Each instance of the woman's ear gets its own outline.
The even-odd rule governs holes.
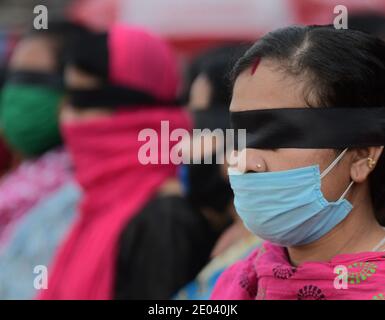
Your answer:
[[[383,151],[383,146],[379,147],[372,147],[356,149],[353,157],[353,161],[351,167],[351,177],[353,181],[357,183],[361,183],[365,181],[368,177],[370,173],[374,170],[379,159]]]

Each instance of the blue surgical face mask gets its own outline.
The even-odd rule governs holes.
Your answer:
[[[234,203],[236,210],[247,228],[253,233],[264,239],[282,246],[295,246],[307,244],[316,241],[330,231],[347,216],[353,207],[344,197],[354,183],[352,181],[338,201],[334,202],[327,201],[321,192],[321,179],[329,173],[342,158],[348,149],[345,149],[321,175],[319,165],[284,171],[260,173],[240,173],[230,167],[229,172],[230,183],[235,195]]]

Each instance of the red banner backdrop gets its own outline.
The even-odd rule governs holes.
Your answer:
[[[162,35],[168,39],[180,50],[191,53],[198,49],[222,42],[226,42],[234,40],[254,40],[262,34],[276,28],[296,23],[303,24],[321,24],[332,23],[335,17],[334,7],[338,5],[346,5],[349,14],[359,11],[368,11],[385,12],[385,0],[76,0],[70,9],[70,14],[75,20],[83,22],[95,29],[104,30],[115,21],[144,26]]]
[[[361,11],[366,11],[383,12],[385,15],[385,0],[287,0],[291,2],[291,7],[295,13],[295,22],[303,24],[328,24],[333,22],[335,16],[333,12],[335,7],[338,5],[344,5],[348,10],[349,14]]]
[[[68,9],[68,13],[71,19],[77,22],[82,23],[95,30],[102,31],[106,30],[107,28],[117,20],[119,9],[120,11],[121,0],[74,0],[72,4]]]

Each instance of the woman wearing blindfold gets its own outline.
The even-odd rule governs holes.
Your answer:
[[[246,259],[232,266],[218,281],[212,299],[379,299],[384,296],[385,268],[385,213],[384,198],[385,160],[383,154],[385,138],[385,43],[379,39],[355,30],[337,30],[329,26],[307,26],[281,29],[268,34],[254,44],[237,63],[233,72],[234,78],[233,96],[230,108],[233,129],[246,129],[246,148],[235,151],[240,161],[229,169],[230,182],[235,196],[234,202],[237,212],[248,229],[265,240],[264,244]]]
[[[218,234],[200,213],[190,207],[190,203],[183,197],[177,175],[177,165],[170,163],[165,164],[151,163],[144,165],[140,160],[140,151],[144,144],[139,138],[142,131],[148,129],[157,137],[162,137],[162,122],[167,122],[171,132],[176,129],[190,130],[191,122],[189,115],[177,102],[179,79],[177,62],[171,49],[166,42],[157,36],[141,28],[117,24],[105,33],[92,33],[79,37],[69,49],[66,71],[66,83],[69,88],[69,103],[63,107],[61,114],[61,131],[74,164],[76,179],[84,192],[76,222],[57,254],[51,267],[48,289],[40,292],[39,298],[48,300],[167,299],[195,277],[207,261]],[[151,147],[157,150],[156,158],[170,157],[169,151],[162,151],[162,146],[169,142],[171,149],[178,143],[167,137],[151,140]]]
[[[3,137],[4,143],[12,154],[7,164],[7,173],[0,181],[0,265],[0,299],[32,299],[36,294],[36,288],[32,285],[36,275],[32,272],[37,265],[48,265],[62,238],[72,221],[76,205],[80,196],[80,191],[73,180],[72,162],[62,143],[59,127],[59,111],[65,99],[65,90],[63,82],[63,63],[65,47],[74,35],[80,33],[83,28],[64,21],[50,23],[49,30],[34,30],[22,37],[15,48],[9,62],[0,98],[0,169],[4,159],[1,143]]]

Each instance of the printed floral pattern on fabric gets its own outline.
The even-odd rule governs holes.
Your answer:
[[[248,292],[249,296],[253,299],[256,297],[258,290],[257,275],[253,264],[246,266],[243,271],[240,278],[240,285],[244,290]]]
[[[294,267],[282,265],[278,265],[274,267],[272,271],[275,278],[280,279],[288,279],[292,277],[296,271],[296,268]]]
[[[300,300],[326,300],[326,298],[321,289],[318,287],[314,285],[306,285],[298,291],[297,295],[297,299]]]
[[[358,262],[352,264],[348,266],[349,273],[348,276],[348,283],[351,284],[359,284],[366,280],[374,274],[375,274],[377,269],[377,265],[373,263],[367,262]]]
[[[223,297],[233,300],[250,298],[246,291],[239,286],[250,288],[250,273],[259,277],[253,281],[258,284],[256,299],[279,300],[385,300],[384,288],[385,280],[385,257],[383,252],[366,252],[336,255],[328,261],[306,261],[296,266],[292,265],[286,248],[265,242],[262,247],[267,250],[264,255],[256,252],[247,259],[241,262],[224,274],[224,279],[231,279],[227,281],[219,281],[212,298],[220,301]],[[347,279],[347,287],[341,288],[346,290],[340,290],[335,286],[340,277],[336,271],[336,266],[345,266],[344,279]],[[243,273],[249,269],[249,275]],[[253,265],[253,269],[247,268]]]
[[[373,296],[372,300],[385,300],[385,295],[384,293],[380,293],[377,295]]]
[[[251,299],[260,299],[263,295],[263,299],[266,295],[259,290],[258,285],[258,276],[256,270],[256,265],[262,256],[266,253],[267,249],[263,243],[259,249],[257,255],[251,261],[252,263],[245,265],[240,277],[239,285],[246,291]]]

